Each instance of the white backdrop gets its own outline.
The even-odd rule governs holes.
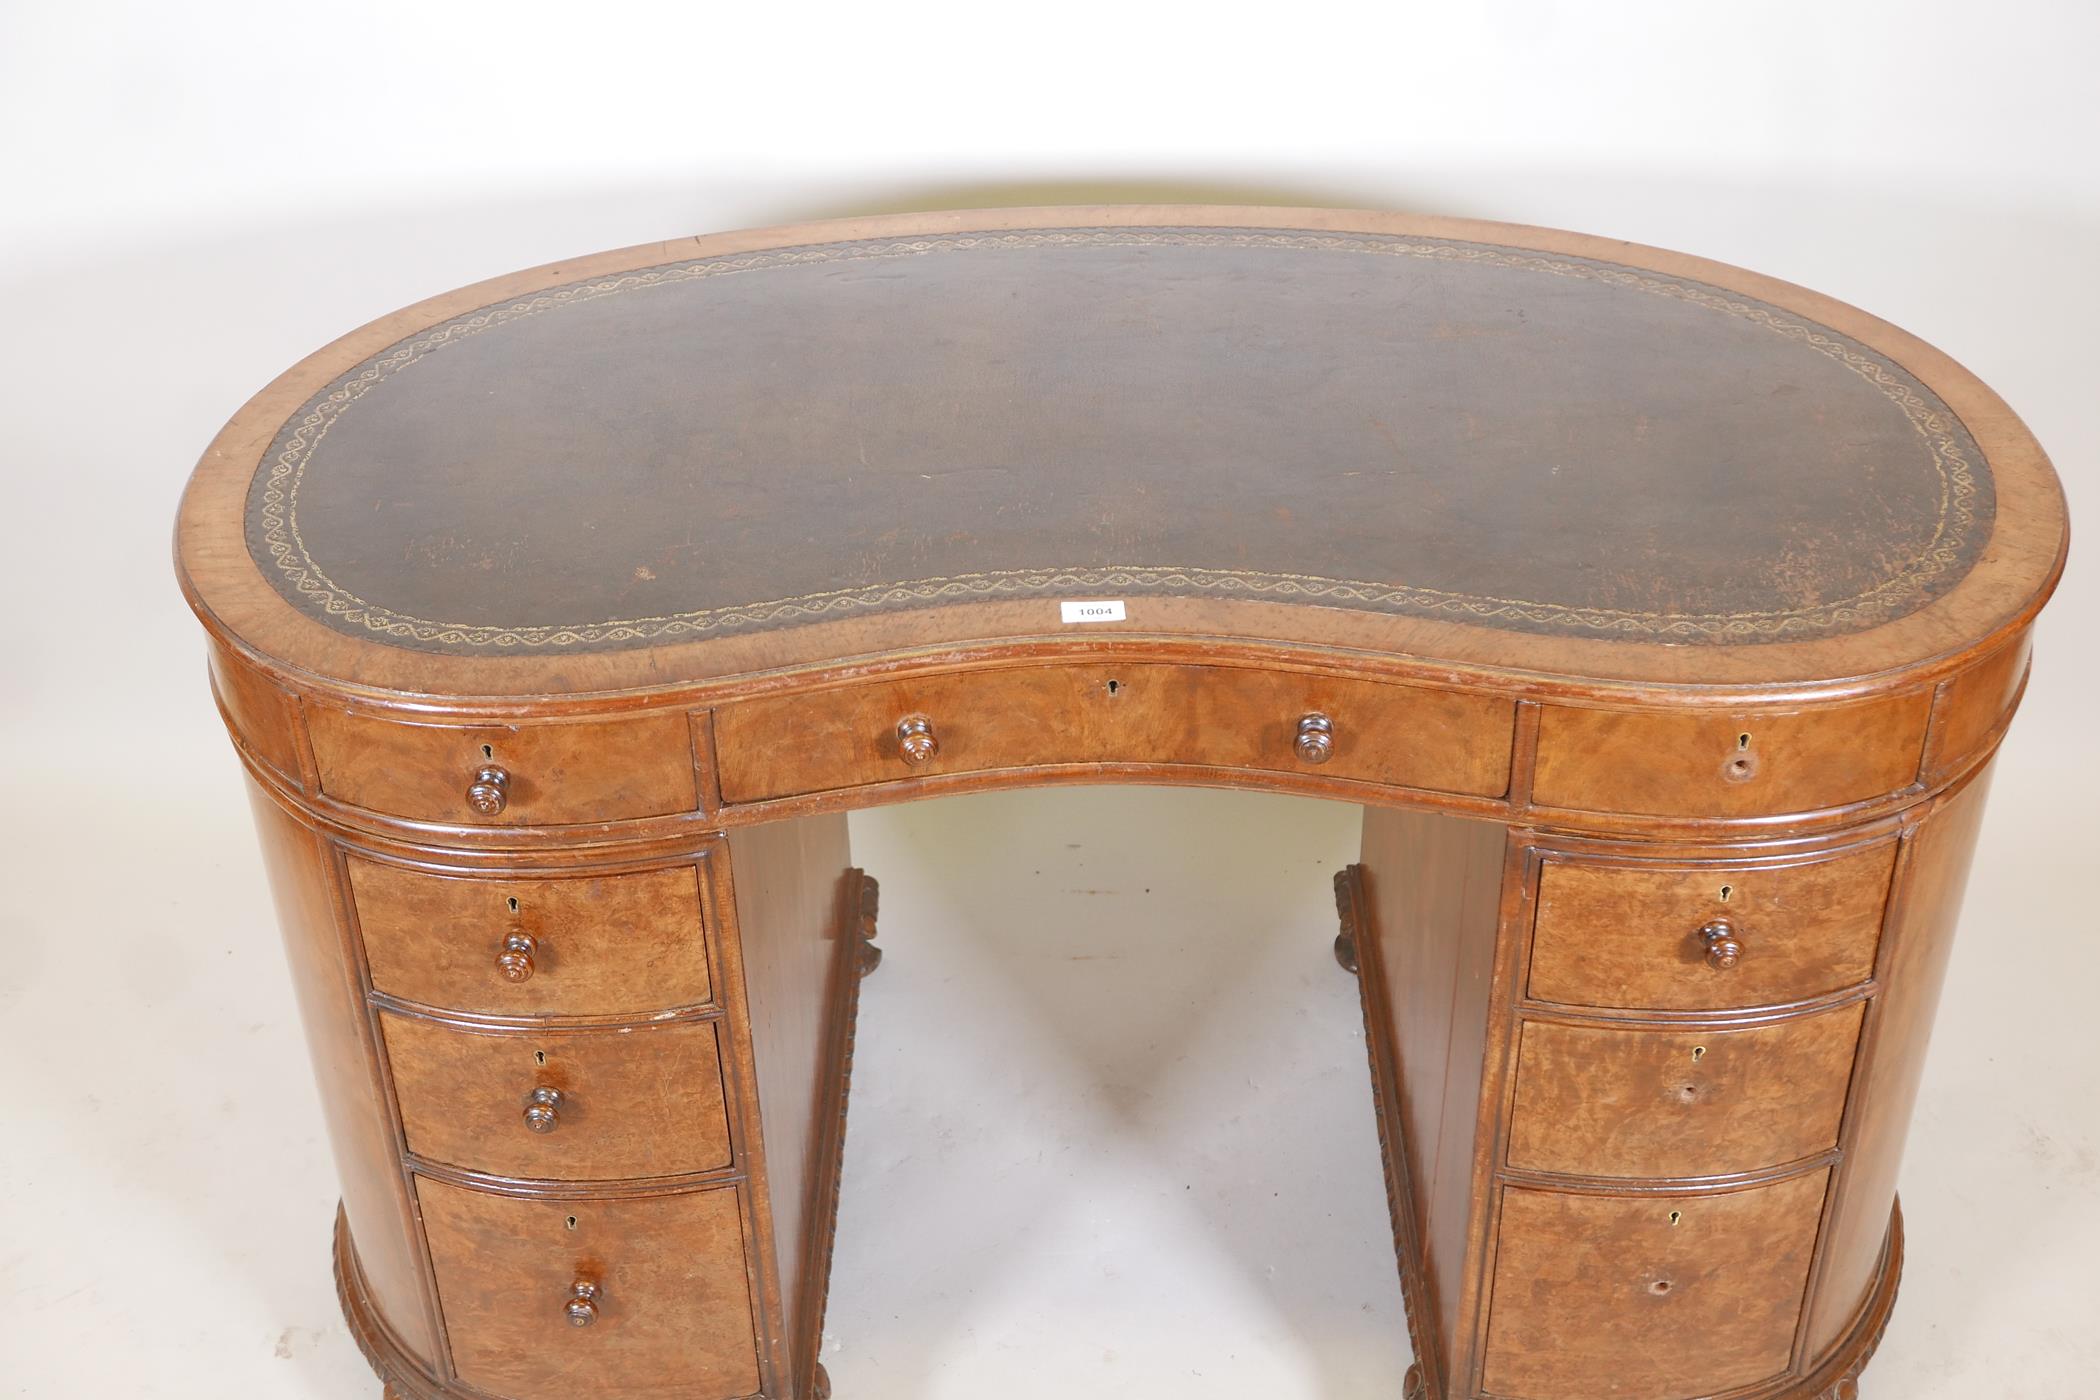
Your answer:
[[[168,525],[187,469],[219,423],[281,367],[362,320],[463,282],[600,247],[814,215],[962,205],[1171,198],[1376,206],[1546,223],[1685,249],[1799,281],[1858,303],[1939,344],[2002,391],[2056,456],[2077,514],[2091,496],[2100,437],[2094,382],[2100,236],[2100,9],[2081,0],[1739,5],[1524,3],[1376,7],[531,4],[146,4],[4,0],[0,18],[0,566],[10,617],[0,671],[0,1039],[8,1072],[0,1154],[0,1395],[373,1395],[335,1313],[322,1256],[333,1186],[236,777],[167,560]],[[1233,794],[1088,792],[963,799],[856,817],[856,842],[884,877],[891,958],[870,990],[829,1361],[842,1398],[1069,1392],[1368,1395],[1392,1390],[1404,1363],[1347,987],[1325,966],[1326,872],[1351,854],[1346,812]],[[2081,1022],[2100,968],[2089,869],[2093,824],[2068,795],[2094,786],[2094,572],[2078,557],[2042,630],[2033,688],[2004,757],[1904,1180],[1914,1250],[1905,1297],[1869,1386],[1885,1396],[2084,1395],[2100,1365],[2089,1308],[2100,1287],[2100,1071]]]

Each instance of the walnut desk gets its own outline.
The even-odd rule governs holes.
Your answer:
[[[1800,288],[1678,254],[1535,229],[1334,211],[1095,208],[922,215],[704,237],[543,267],[439,297],[352,332],[268,385],[210,445],[180,509],[178,571],[209,636],[213,686],[248,774],[342,1182],[335,1265],[350,1326],[401,1400],[816,1400],[859,977],[874,966],[875,885],[848,858],[848,809],[979,788],[1073,782],[1190,783],[1320,794],[1364,809],[1362,861],[1338,874],[1339,959],[1359,980],[1414,1367],[1412,1395],[1533,1400],[1848,1397],[1889,1316],[1903,1254],[1894,1180],[1995,748],[2023,689],[2030,626],[2062,567],[2065,507],[2047,458],[1999,398],[1944,356],[1886,323]]]

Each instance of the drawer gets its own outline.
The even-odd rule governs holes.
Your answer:
[[[1507,791],[1514,713],[1512,701],[1417,687],[1224,667],[1089,664],[945,674],[828,691],[733,702],[716,709],[714,724],[724,801],[748,802],[924,776],[1075,764],[1168,764],[1276,771],[1493,797]],[[899,725],[923,719],[915,754],[907,754]]]
[[[1897,850],[1892,841],[1808,863],[1783,866],[1608,864],[1548,857],[1541,868],[1527,993],[1536,1000],[1613,1008],[1692,1010],[1758,1007],[1804,1000],[1859,984],[1872,975]]]
[[[698,804],[689,723],[682,711],[585,722],[468,726],[419,725],[311,704],[307,722],[323,792],[345,803],[416,820],[462,825],[506,826],[608,822],[692,811]]]
[[[604,1180],[675,1175],[725,1168],[731,1160],[716,1030],[713,1022],[690,1022],[607,1031],[478,1033],[386,1012],[381,1019],[408,1149],[424,1159],[504,1177],[555,1180]]]
[[[605,1400],[729,1400],[757,1393],[759,1383],[745,1248],[735,1188],[620,1200],[511,1198],[418,1177],[416,1189],[452,1357],[459,1379],[483,1392],[524,1400],[567,1400],[583,1394]],[[568,1315],[580,1284],[590,1291],[584,1326]]]
[[[374,986],[379,992],[439,1008],[489,1015],[631,1016],[709,1004],[711,991],[698,870],[692,866],[593,877],[499,878],[441,876],[352,857],[348,864],[350,884]]]
[[[1532,797],[1537,805],[1616,813],[1725,819],[1819,810],[1885,796],[1917,781],[1931,696],[1923,691],[1880,700],[1781,712],[1639,713],[1550,706],[1543,707]]]
[[[1643,1029],[1527,1021],[1520,1032],[1516,1097],[1507,1153],[1511,1168],[1610,1177],[1697,1177],[1749,1172],[1809,1157],[1835,1147],[1865,1003],[1855,1004],[1749,1029]]]
[[[1719,1194],[1626,1196],[1570,1194],[1516,1187],[1503,1190],[1484,1368],[1485,1390],[1517,1400],[1690,1400],[1777,1377],[1789,1367],[1828,1176],[1820,1171],[1755,1188]]]

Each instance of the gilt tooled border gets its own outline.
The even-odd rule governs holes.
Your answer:
[[[1052,230],[885,239],[718,256],[575,282],[465,314],[398,343],[363,363],[311,400],[283,429],[260,465],[250,504],[250,549],[284,593],[343,629],[414,647],[535,651],[725,633],[910,606],[1106,590],[1312,602],[1371,611],[1670,642],[1756,642],[1817,635],[1884,622],[1928,596],[1933,582],[1961,567],[1977,517],[1977,448],[1950,408],[1893,365],[1838,333],[1712,286],[1614,265],[1493,245],[1374,235],[1136,228]],[[1686,302],[1754,323],[1839,361],[1897,406],[1929,448],[1942,491],[1933,536],[1917,555],[1871,590],[1811,608],[1731,613],[1638,612],[1443,591],[1409,584],[1181,566],[1121,565],[980,572],[901,581],[669,614],[571,624],[487,625],[412,617],[367,600],[331,579],[310,554],[298,527],[298,493],[306,467],[336,421],[377,385],[426,356],[491,328],[581,302],[657,286],[801,265],[1060,246],[1201,246],[1350,252],[1474,263],[1598,281]]]

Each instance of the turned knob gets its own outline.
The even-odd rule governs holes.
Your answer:
[[[916,766],[925,764],[937,756],[940,746],[929,717],[916,713],[901,720],[896,728],[900,755],[906,763]]]
[[[1295,739],[1295,750],[1300,759],[1308,763],[1324,763],[1332,756],[1334,749],[1334,723],[1327,715],[1315,712],[1304,715],[1298,722]]]
[[[536,941],[531,935],[518,928],[506,934],[495,962],[499,971],[510,982],[521,983],[530,979],[536,971],[534,957],[537,948]]]
[[[1705,957],[1709,966],[1719,971],[1730,970],[1738,964],[1744,951],[1742,943],[1733,924],[1725,919],[1716,919],[1702,926],[1697,933],[1705,947]]]
[[[598,1314],[597,1300],[600,1290],[595,1282],[579,1280],[572,1285],[571,1295],[566,1302],[564,1311],[571,1325],[578,1327],[590,1326],[596,1319]]]
[[[543,1086],[534,1089],[527,1099],[523,1114],[523,1120],[528,1129],[537,1134],[552,1133],[559,1125],[559,1110],[564,1100],[563,1092],[553,1087]]]
[[[466,791],[466,800],[473,810],[482,816],[493,816],[502,813],[507,805],[507,791],[510,778],[508,772],[501,766],[490,764],[476,770],[471,784]]]

